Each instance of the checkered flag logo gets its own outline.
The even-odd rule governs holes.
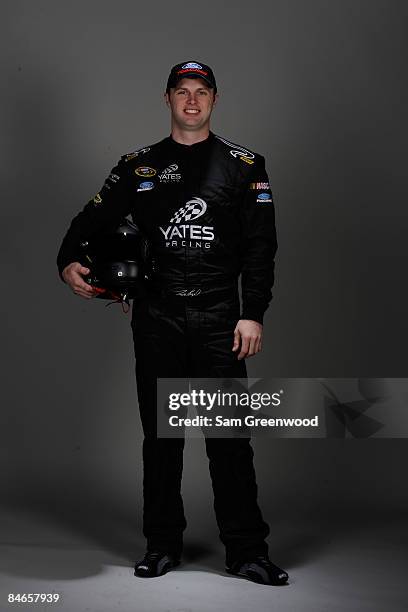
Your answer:
[[[207,211],[207,206],[206,202],[202,199],[197,197],[190,200],[183,206],[177,210],[173,216],[170,220],[170,223],[179,223],[184,220],[187,221],[192,221],[203,215]]]

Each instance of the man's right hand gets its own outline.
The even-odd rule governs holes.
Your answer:
[[[98,294],[98,291],[83,280],[82,275],[86,275],[90,273],[89,268],[83,266],[78,262],[72,262],[62,270],[62,276],[65,281],[70,287],[74,293],[82,297],[89,299]]]

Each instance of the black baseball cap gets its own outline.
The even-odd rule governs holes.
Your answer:
[[[171,87],[175,87],[180,79],[185,78],[201,78],[207,82],[210,87],[214,89],[214,93],[218,92],[215,79],[212,69],[208,66],[199,62],[193,61],[186,61],[188,62],[183,62],[176,65],[172,68],[168,79],[166,91],[168,92]]]

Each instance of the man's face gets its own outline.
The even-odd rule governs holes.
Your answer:
[[[171,110],[172,118],[172,122],[181,129],[194,131],[202,128],[209,124],[211,113],[219,94],[214,94],[214,90],[208,86],[203,79],[183,78],[178,82],[176,87],[170,89],[170,94],[165,94],[166,103]]]

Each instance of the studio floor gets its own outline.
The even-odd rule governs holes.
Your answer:
[[[285,523],[275,527],[274,545],[270,542],[270,558],[289,572],[290,582],[282,587],[258,585],[225,573],[222,545],[215,543],[208,546],[208,539],[199,530],[185,539],[185,552],[182,565],[158,579],[144,579],[133,576],[133,561],[144,553],[143,539],[132,543],[133,550],[125,550],[122,539],[109,522],[87,530],[85,521],[78,529],[74,521],[61,521],[50,513],[7,508],[2,510],[2,524],[0,572],[0,610],[53,610],[67,612],[95,611],[180,612],[232,611],[237,612],[269,611],[314,612],[400,612],[405,611],[408,594],[407,579],[407,530],[402,515],[384,516],[374,519],[360,515],[351,525],[330,520],[308,520],[304,525]],[[55,603],[8,603],[8,593],[59,593],[59,601]],[[105,534],[105,538],[94,538],[96,532]]]

